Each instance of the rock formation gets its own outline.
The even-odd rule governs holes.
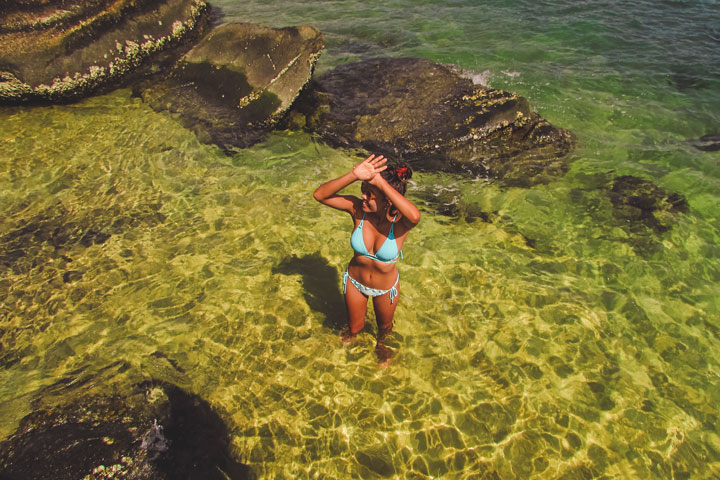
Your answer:
[[[421,169],[468,173],[501,180],[504,184],[526,186],[546,182],[566,172],[568,154],[574,146],[574,137],[570,132],[553,126],[531,110],[527,100],[509,92],[485,88],[462,76],[456,68],[423,59],[393,59],[383,58],[349,64],[338,67],[315,80],[298,102],[290,116],[290,124],[299,124],[316,133],[326,142],[335,146],[366,149],[396,159],[400,158]]]
[[[73,0],[5,0],[2,4],[2,15],[0,19],[0,103],[13,104],[28,102],[56,102],[72,100],[91,94],[103,86],[115,84],[140,67],[148,65],[148,60],[158,61],[160,55],[190,37],[206,23],[209,9],[204,0],[95,0],[84,2]]]
[[[254,477],[250,468],[233,460],[229,452],[229,434],[220,417],[201,399],[171,384],[147,382],[136,386],[124,394],[97,394],[80,396],[69,404],[49,405],[53,392],[45,392],[45,397],[36,401],[35,411],[23,419],[16,433],[0,444],[0,477],[9,480],[73,479],[88,478],[96,479],[129,478],[140,480],[166,480],[182,478],[193,478],[213,480],[242,480]],[[62,398],[67,396],[67,387],[63,386]]]
[[[178,113],[186,126],[194,130],[202,141],[216,144],[228,152],[236,147],[247,147],[263,138],[264,134],[275,125],[291,105],[310,78],[324,45],[324,36],[313,27],[303,26],[275,29],[253,24],[225,24],[212,31],[184,56],[166,79],[160,83],[139,88],[139,95],[156,110]]]

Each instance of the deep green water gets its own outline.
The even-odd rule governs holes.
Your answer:
[[[125,89],[67,106],[0,109],[0,361],[0,438],[10,435],[44,389],[59,382],[69,389],[88,378],[109,391],[150,377],[170,381],[208,400],[229,423],[234,454],[264,478],[700,478],[720,477],[720,152],[700,152],[687,141],[720,131],[720,1],[609,2],[475,1],[271,2],[214,1],[226,21],[248,21],[277,26],[310,23],[327,33],[327,49],[317,70],[370,56],[420,56],[461,66],[487,84],[522,94],[548,121],[575,132],[579,141],[569,173],[557,182],[528,189],[503,189],[493,183],[438,174],[416,173],[410,196],[425,212],[406,244],[396,325],[401,347],[389,370],[376,367],[373,318],[357,344],[345,349],[337,336],[344,315],[338,280],[349,258],[350,219],[313,201],[311,193],[320,182],[348,171],[358,157],[320,145],[306,134],[279,132],[258,146],[229,157],[214,147],[201,144],[172,117],[155,113]],[[635,229],[616,218],[604,186],[613,176],[636,175],[687,198],[690,212],[678,215],[670,232]],[[442,216],[427,200],[440,192],[462,211],[482,209],[490,222]]]

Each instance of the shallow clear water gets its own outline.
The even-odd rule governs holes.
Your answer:
[[[357,344],[343,348],[337,334],[344,317],[339,278],[349,258],[350,219],[313,201],[311,193],[320,182],[348,171],[357,159],[353,152],[334,151],[304,134],[279,132],[258,146],[230,156],[199,142],[172,117],[155,113],[124,89],[70,106],[0,109],[0,247],[0,437],[10,435],[42,389],[59,381],[71,387],[86,378],[100,379],[115,388],[149,377],[170,381],[206,398],[227,420],[234,454],[264,478],[320,477],[472,478],[495,473],[501,478],[709,478],[720,473],[720,361],[720,153],[698,151],[687,141],[720,130],[720,5],[716,2],[429,2],[238,2],[216,1],[226,21],[250,21],[277,26],[310,23],[327,33],[327,48],[318,70],[371,55],[420,56],[460,65],[494,87],[519,92],[552,123],[574,131],[580,141],[567,177],[526,191],[443,174],[416,173],[410,195],[425,214],[406,244],[396,328],[401,348],[388,371],[376,368],[373,318]],[[690,208],[668,233],[634,230],[615,217],[604,186],[614,175],[638,175],[687,198]],[[439,192],[461,212],[484,211],[489,222],[441,216],[433,199]]]

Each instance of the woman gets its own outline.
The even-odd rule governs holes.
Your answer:
[[[354,166],[351,172],[321,185],[314,193],[314,199],[333,208],[348,212],[353,219],[354,227],[350,240],[354,254],[343,276],[343,288],[348,317],[348,326],[342,335],[344,343],[350,343],[358,332],[364,327],[368,298],[372,297],[378,325],[378,332],[376,352],[381,365],[387,365],[393,352],[384,345],[385,338],[392,331],[394,313],[398,303],[399,274],[396,263],[409,232],[420,220],[420,211],[404,196],[412,171],[405,165],[387,168],[385,156],[370,155],[366,160]],[[362,198],[350,195],[341,195],[337,193],[355,181],[361,181]]]

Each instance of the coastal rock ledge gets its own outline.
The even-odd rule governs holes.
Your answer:
[[[182,44],[207,24],[209,17],[209,6],[204,0],[97,0],[86,2],[74,0],[6,0],[1,2],[0,29],[0,104],[19,104],[29,102],[59,102],[75,100],[93,93],[103,86],[115,84],[140,68],[174,60],[171,53],[163,60],[165,53]]]
[[[497,180],[507,186],[529,186],[550,181],[566,173],[569,153],[574,149],[575,139],[569,131],[555,127],[532,111],[526,99],[511,93],[476,85],[455,67],[417,58],[380,58],[339,66],[314,80],[292,109],[288,125],[309,129],[333,147],[361,148],[396,159],[402,159],[421,170],[437,170],[476,175]]]
[[[135,92],[156,111],[167,111],[178,114],[186,128],[193,130],[201,141],[218,145],[228,154],[236,148],[245,148],[263,139],[265,134],[274,127],[287,111],[310,79],[324,46],[324,35],[315,28],[305,25],[277,29],[249,23],[229,23],[214,29],[181,58],[166,78],[157,83],[146,82],[135,88]]]

